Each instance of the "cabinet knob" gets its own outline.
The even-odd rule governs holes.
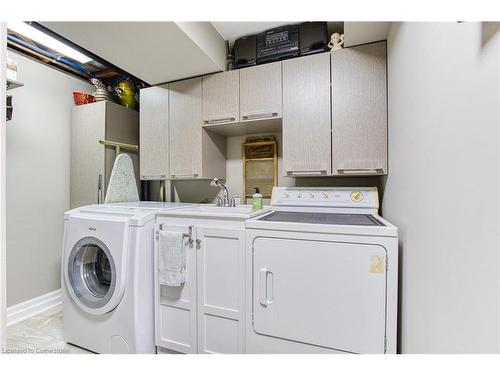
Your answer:
[[[202,243],[201,239],[196,239],[196,243],[197,245],[201,245],[201,241]]]

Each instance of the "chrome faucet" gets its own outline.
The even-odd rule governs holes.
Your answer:
[[[217,178],[213,178],[213,179],[210,184],[211,186],[218,187],[222,189],[224,193],[224,198],[217,196],[218,202],[217,201],[217,206],[231,207],[235,207],[235,202],[234,198],[230,198],[228,190],[224,183]]]

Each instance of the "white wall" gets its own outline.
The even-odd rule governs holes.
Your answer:
[[[500,34],[498,24],[482,25],[478,23],[404,23],[392,26],[388,40],[389,114],[389,173],[384,194],[383,211],[385,217],[399,227],[401,260],[400,305],[400,350],[405,353],[474,353],[497,352],[499,348],[499,285],[499,208]]]
[[[0,348],[6,346],[6,295],[6,211],[5,207],[6,197],[5,191],[6,183],[6,141],[5,122],[6,110],[3,104],[0,108]],[[6,57],[7,53],[6,40],[6,22],[0,22],[0,98],[4,98],[6,94],[5,90],[6,84]]]
[[[60,261],[63,227],[63,214],[69,207],[70,129],[70,111],[73,105],[72,91],[91,91],[91,86],[77,79],[10,51],[8,55],[18,61],[18,79],[25,85],[12,91],[14,108],[13,119],[7,123],[7,298],[9,306],[54,290],[60,288]]]

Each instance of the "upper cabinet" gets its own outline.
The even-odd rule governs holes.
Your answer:
[[[141,91],[141,179],[204,179],[225,177],[225,136],[260,133],[282,132],[283,174],[291,177],[312,176],[379,175],[387,173],[387,92],[386,41],[337,50],[331,53],[322,53],[194,78],[169,84],[167,89],[155,86]]]
[[[240,70],[240,121],[248,121],[275,118],[280,118],[282,115],[282,80],[281,61],[268,64],[260,65]]]
[[[150,87],[140,91],[141,106],[140,111],[140,178],[143,180],[163,180],[168,179],[170,174],[169,169],[169,102],[168,104],[169,96],[168,89],[161,87]]]
[[[203,124],[222,124],[239,122],[239,70],[229,71],[202,77],[202,116]]]
[[[324,53],[282,61],[283,79],[283,169],[284,175],[295,176],[327,175],[331,173],[331,113],[330,90],[330,53]]]
[[[208,132],[202,128],[202,78],[194,78],[169,84],[170,164],[170,178],[177,179],[225,178],[225,140],[222,136]]]
[[[335,51],[331,55],[333,134],[332,150],[333,170],[333,175],[344,175],[383,174],[387,173],[387,88],[386,65],[386,42],[379,42]]]

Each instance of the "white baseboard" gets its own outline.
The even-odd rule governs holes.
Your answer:
[[[8,327],[45,312],[51,312],[55,313],[61,310],[62,306],[61,295],[61,289],[59,289],[48,293],[20,303],[7,308],[7,325]]]

